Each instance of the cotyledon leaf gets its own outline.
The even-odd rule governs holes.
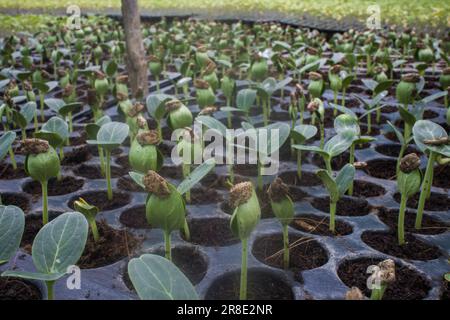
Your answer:
[[[25,217],[23,211],[19,208],[15,206],[11,205],[9,206],[0,206],[0,265],[8,261],[17,250],[20,244],[21,239],[23,234],[25,222]]]
[[[216,163],[215,164],[215,159],[212,158],[207,160],[192,171],[180,184],[177,188],[178,192],[181,194],[183,194],[190,190],[190,189],[204,177],[213,169]]]

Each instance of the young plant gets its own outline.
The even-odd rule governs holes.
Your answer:
[[[45,104],[52,110],[58,114],[61,118],[68,122],[69,128],[69,130],[70,134],[73,130],[72,120],[72,116],[73,112],[74,112],[82,107],[82,104],[78,102],[72,102],[66,103],[64,100],[55,98],[50,98],[45,100]]]
[[[317,128],[312,125],[306,125],[300,124],[293,129],[290,134],[292,143],[291,142],[291,146],[294,150],[293,145],[295,144],[299,145],[303,145],[305,142],[313,137],[317,134]],[[302,153],[300,149],[296,149],[297,165],[297,174],[299,180],[302,176]]]
[[[381,91],[381,92],[374,96],[370,101],[356,94],[352,95],[361,102],[366,110],[366,112],[362,114],[359,118],[360,119],[364,118],[362,117],[367,117],[367,134],[370,135],[372,131],[372,121],[371,114],[375,111],[382,110],[380,109],[384,107],[384,104],[380,106],[380,102],[387,96],[388,92],[386,91]]]
[[[57,87],[58,83],[57,81],[51,81],[45,82],[41,81],[35,81],[32,83],[33,87],[37,88],[39,97],[40,111],[40,116],[42,123],[45,119],[44,115],[45,95],[47,94],[53,90]]]
[[[325,130],[324,126],[325,114],[325,109],[322,100],[318,98],[314,98],[308,105],[307,108],[311,115],[319,120],[320,143],[320,148],[323,148],[324,144]]]
[[[385,95],[380,99],[377,98],[380,94],[389,89],[392,85],[394,81],[393,80],[383,79],[377,78],[381,81],[378,81],[370,79],[362,79],[363,84],[372,92],[372,99],[376,101],[377,103],[376,104],[372,103],[373,104],[369,106],[369,110],[373,108],[375,108],[376,112],[376,124],[380,123],[381,115],[381,110],[382,109],[378,108],[378,105],[381,100]],[[368,123],[368,127],[371,121],[370,117],[367,118]],[[359,99],[361,101],[362,101],[360,97]],[[363,102],[365,106],[367,105]]]
[[[343,87],[343,82],[340,76],[341,66],[337,64],[329,68],[329,70],[328,77],[330,85],[330,87],[333,92],[334,100],[334,104],[338,105],[338,93]],[[337,109],[333,109],[334,116],[338,115],[337,114]]]
[[[396,279],[395,270],[395,262],[391,259],[386,259],[378,264],[375,275],[375,283],[372,284],[372,290],[370,300],[382,300],[384,294],[387,288],[390,284],[394,283]]]
[[[232,187],[230,191],[230,201],[231,205],[234,209],[230,223],[231,230],[234,236],[238,237],[241,241],[242,249],[242,258],[240,284],[240,300],[247,300],[247,261],[248,239],[260,220],[261,215],[261,211],[258,199],[251,182],[242,182]]]
[[[193,121],[193,117],[191,112],[188,107],[186,107],[180,100],[174,99],[169,101],[165,102],[165,109],[167,113],[167,125],[173,130],[191,126]]]
[[[283,240],[283,263],[284,269],[289,269],[289,244],[288,225],[292,222],[294,215],[294,206],[292,201],[289,195],[289,188],[280,178],[276,178],[269,187],[267,192],[270,200],[272,210],[277,218],[280,222],[282,226]]]
[[[16,253],[19,247],[24,230],[25,222],[25,215],[21,209],[13,205],[7,206],[0,205],[0,266],[10,260],[12,256]]]
[[[422,176],[420,169],[420,158],[416,154],[412,153],[407,155],[403,157],[400,163],[400,169],[397,175],[397,187],[401,195],[401,199],[399,212],[398,223],[398,241],[399,245],[405,245],[405,216],[406,206],[408,199],[417,193],[420,189],[421,182]]]
[[[256,88],[260,99],[262,103],[264,125],[267,126],[269,122],[269,120],[271,109],[271,100],[272,96],[276,91],[281,90],[288,84],[293,80],[289,77],[281,81],[277,82],[275,78],[269,78],[265,79],[262,83],[256,84]]]
[[[34,137],[48,141],[51,146],[56,149],[59,148],[59,153],[60,161],[62,161],[64,157],[64,146],[67,142],[69,138],[69,133],[68,124],[62,119],[55,116],[51,118],[44,124],[39,132],[35,133]]]
[[[98,207],[91,205],[84,200],[81,196],[78,200],[74,201],[74,206],[76,210],[84,215],[89,224],[93,236],[94,242],[98,242],[100,238],[96,222],[96,217],[99,211]]]
[[[160,77],[162,73],[163,69],[162,63],[160,58],[154,55],[150,55],[149,57],[149,61],[148,65],[150,72],[154,77],[156,81],[156,86],[158,94],[160,91]]]
[[[198,295],[194,287],[186,276],[169,260],[157,255],[151,254],[144,254],[137,258],[132,258],[128,264],[128,274],[133,285],[138,295],[141,300],[199,300]]]
[[[36,103],[34,102],[28,102],[19,109],[21,110],[13,109],[12,110],[12,119],[15,125],[21,129],[21,131],[22,139],[26,139],[27,137],[26,129],[33,119],[36,113]]]
[[[335,234],[335,219],[337,203],[341,197],[345,194],[352,183],[354,178],[355,171],[355,167],[350,164],[346,164],[339,172],[335,178],[326,170],[321,169],[317,171],[317,175],[323,182],[329,193],[330,197],[330,219],[329,230]]]
[[[30,177],[41,183],[42,193],[42,216],[44,225],[48,223],[48,196],[47,192],[48,180],[53,177],[57,177],[60,173],[60,161],[56,151],[52,148],[47,141],[35,138],[31,139],[26,139],[22,141],[22,145],[24,152],[26,155],[24,168]]]
[[[440,156],[448,158],[450,157],[450,147],[449,142],[450,140],[446,131],[439,125],[427,120],[418,120],[414,125],[412,130],[414,139],[417,146],[428,158],[426,169],[421,187],[421,191],[419,199],[415,224],[415,229],[421,229],[422,224],[423,212],[426,200],[430,198],[433,178],[434,164]]]
[[[110,122],[101,126],[97,134],[96,140],[87,140],[88,144],[96,145],[102,147],[105,151],[105,169],[107,184],[107,194],[108,200],[113,200],[113,195],[111,183],[111,166],[110,168],[111,152],[112,150],[118,147],[124,142],[127,137],[129,132],[129,128],[127,124],[122,123],[118,122]]]
[[[194,86],[196,89],[196,97],[199,108],[202,109],[208,106],[213,105],[215,104],[216,100],[216,98],[213,90],[211,86],[207,81],[200,79],[196,79],[194,82]]]
[[[68,212],[59,216],[41,228],[33,241],[32,250],[32,259],[36,270],[35,272],[23,271],[4,271],[1,276],[6,277],[17,277],[25,279],[41,280],[45,282],[47,289],[47,300],[54,300],[54,283],[66,274],[68,267],[75,265],[81,256],[83,252],[86,242],[88,233],[88,223],[82,214],[77,212]]]
[[[104,124],[111,122],[111,118],[108,116],[103,116],[97,120],[93,123],[86,124],[85,129],[85,130],[87,134],[87,139],[91,140],[95,140],[100,129]],[[100,162],[101,175],[105,177],[105,161],[104,152],[103,148],[99,145],[97,146]]]
[[[158,147],[160,140],[159,133],[155,130],[141,130],[131,144],[129,152],[129,162],[134,171],[145,173],[150,170],[155,171],[159,171],[163,163],[163,156]]]

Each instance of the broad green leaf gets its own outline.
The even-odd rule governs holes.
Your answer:
[[[132,259],[128,264],[128,273],[131,281],[140,299],[145,300],[197,300],[198,296],[193,286],[186,277],[173,263],[166,259],[157,255],[149,254],[145,254],[137,258]]]
[[[313,146],[301,145],[296,144],[291,146],[294,148],[302,151],[315,152],[316,152],[325,157],[330,157],[331,155],[327,152],[320,148],[316,146]]]
[[[48,274],[65,273],[68,266],[76,264],[83,252],[86,243],[88,232],[88,223],[85,217],[80,212],[68,212],[61,215],[45,225],[42,228],[35,237],[32,248],[32,258],[35,266],[38,272]]]
[[[415,143],[422,152],[425,152],[426,150],[430,150],[440,154],[446,157],[450,157],[450,145],[446,144],[438,146],[430,145],[425,143],[426,140],[434,140],[442,138],[448,138],[448,135],[444,128],[439,125],[432,122],[428,120],[418,120],[414,125],[412,130]]]
[[[256,98],[256,90],[250,89],[241,89],[237,94],[236,103],[238,108],[246,111],[246,112],[254,105]]]
[[[13,111],[13,119],[16,124],[17,125],[21,128],[26,128],[29,123],[33,120],[34,115],[36,111],[36,104],[34,101],[30,101],[21,107],[20,111],[14,110]]]
[[[8,85],[10,81],[10,79],[2,79],[4,80],[0,80],[0,90]]]
[[[327,170],[326,170],[321,169],[316,172],[317,176],[321,179],[328,191],[330,195],[330,198],[332,202],[337,202],[339,199],[340,195],[338,187],[336,183],[332,177]]]
[[[386,80],[377,84],[373,91],[374,91],[374,94],[377,95],[386,90],[390,88],[394,82],[393,80]]]
[[[149,94],[151,95],[147,96],[146,103],[147,110],[150,115],[155,119],[157,120],[161,120],[164,116],[165,112],[165,102],[166,102],[175,98],[174,97],[170,95],[164,94]]]
[[[331,158],[336,156],[346,151],[352,144],[354,139],[354,135],[351,131],[346,131],[336,135],[326,142],[324,147],[324,151],[329,154]]]
[[[304,66],[298,71],[301,75],[302,74],[316,67],[317,66],[319,66],[319,69],[325,64],[327,60],[324,58],[322,58]]]
[[[377,86],[378,84],[378,82],[372,79],[363,79],[361,80],[366,87],[371,91],[373,92]]]
[[[49,86],[46,83],[42,82],[33,82],[32,84],[37,90],[42,92],[45,93],[49,92],[50,90]]]
[[[395,134],[397,138],[402,145],[406,144],[405,143],[403,135],[399,129],[393,124],[389,121],[387,121],[388,126],[390,127]]]
[[[72,103],[64,104],[59,110],[59,114],[60,114],[64,117],[68,115],[70,112],[74,112],[83,106],[82,105],[82,104],[78,102],[74,102]]]
[[[340,196],[343,196],[351,185],[354,178],[355,172],[355,168],[354,166],[350,164],[346,164],[340,171],[337,176],[335,180],[337,186],[339,191]]]
[[[220,110],[220,111],[227,112],[245,112],[247,111],[240,109],[232,107],[226,106],[225,107],[221,107]]]
[[[44,124],[39,132],[35,134],[36,137],[47,140],[53,147],[59,147],[63,145],[66,141],[69,136],[69,131],[68,124],[62,119],[55,116],[51,118]]]
[[[101,126],[112,121],[110,117],[106,115],[99,119],[94,123],[86,124],[85,129],[87,133],[88,137],[88,139],[93,140],[95,140],[97,136],[98,131],[99,131]]]
[[[408,109],[401,105],[398,106],[399,112],[399,113],[402,119],[411,126],[413,126],[417,119],[414,114],[409,111]]]
[[[218,133],[224,137],[226,137],[227,128],[226,127],[223,123],[210,116],[197,116],[195,120],[199,122],[210,129],[216,130]]]
[[[349,131],[353,132],[355,136],[359,136],[360,134],[360,128],[357,120],[351,116],[346,114],[342,114],[338,116],[337,116],[334,121],[334,127],[335,131],[339,134],[345,131]]]
[[[257,136],[259,140],[262,137],[261,130],[265,130],[268,134],[267,135],[267,139],[264,141],[267,141],[267,150],[261,150],[259,152],[267,155],[271,155],[282,147],[285,142],[288,138],[290,134],[290,129],[289,125],[285,123],[277,122],[278,123],[271,124],[265,127],[257,129]],[[272,134],[275,134],[276,131],[278,135],[278,139],[272,141]],[[258,139],[258,145],[260,144]]]
[[[313,137],[317,134],[317,127],[312,125],[297,125],[291,132],[291,136],[297,144],[300,144],[307,140],[311,139]]]
[[[176,84],[179,88],[183,87],[183,86],[188,84],[192,79],[191,77],[184,77],[179,80],[178,80]]]
[[[97,134],[97,140],[88,140],[87,143],[90,144],[96,144],[101,146],[109,150],[111,150],[117,147],[122,144],[127,137],[129,132],[129,127],[127,124],[119,122],[110,122],[101,126]]]
[[[419,102],[426,104],[427,104],[438,99],[447,95],[449,93],[446,91],[440,91],[424,98]]]
[[[351,116],[356,119],[358,119],[358,117],[356,113],[355,113],[350,109],[346,107],[339,105],[331,103],[330,104],[331,106],[336,109],[343,113]]]
[[[49,273],[51,274],[45,273],[37,272],[19,271],[14,270],[12,271],[6,271],[1,274],[2,277],[16,277],[24,279],[28,279],[46,281],[55,281],[59,279],[64,276],[66,272]]]
[[[25,217],[23,211],[19,208],[13,205],[7,206],[0,205],[0,265],[8,261],[16,252],[19,247],[21,239],[23,234],[25,222]]]
[[[144,189],[145,189],[145,185],[143,184],[143,180],[144,174],[132,171],[130,172],[129,173],[130,178],[131,177],[134,182]]]
[[[49,99],[45,99],[44,102],[49,108],[59,114],[60,109],[65,105],[65,103],[62,99],[50,98]]]
[[[15,139],[16,137],[16,133],[13,131],[9,131],[5,133],[0,137],[0,161],[4,158]]]
[[[188,191],[196,184],[202,179],[214,168],[216,163],[214,158],[207,160],[196,168],[181,182],[177,188],[178,192],[182,195]]]

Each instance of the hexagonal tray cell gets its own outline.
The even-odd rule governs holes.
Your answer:
[[[73,173],[78,176],[80,176],[89,179],[105,179],[104,175],[102,175],[100,165],[95,165],[81,164],[73,169]],[[113,178],[117,178],[128,174],[128,170],[125,169],[120,167],[112,166],[111,167],[111,177]]]
[[[139,229],[150,229],[151,227],[146,218],[146,210],[145,205],[138,205],[125,210],[120,214],[119,220],[123,225],[130,228]]]
[[[231,234],[230,223],[230,218],[226,217],[212,217],[208,218],[192,218],[188,219],[188,223],[190,232],[190,240],[185,239],[184,234],[181,235],[184,240],[199,245],[210,247],[215,247],[228,246],[239,242],[240,240]]]
[[[124,206],[128,204],[131,200],[130,194],[123,192],[119,192],[113,191],[113,200],[108,200],[107,193],[106,191],[90,191],[82,193],[78,196],[73,197],[68,203],[68,206],[74,210],[74,204],[73,206],[74,201],[79,199],[80,197],[84,199],[88,203],[98,207],[100,211],[106,211],[116,209]]]
[[[92,157],[92,153],[91,155],[89,148],[85,145],[84,145],[77,147],[73,147],[69,152],[65,151],[63,160],[61,162],[62,165],[67,166],[77,165],[81,163],[85,162],[91,159]]]
[[[416,300],[426,298],[431,288],[431,284],[425,276],[415,270],[403,265],[396,263],[395,273],[396,279],[394,283],[388,286],[383,296],[383,300]],[[363,257],[350,260],[346,260],[339,265],[337,271],[339,278],[350,288],[356,286],[368,297],[370,297],[370,291],[367,287],[367,280],[370,275],[367,270],[369,266],[376,265],[384,259],[369,257]]]
[[[2,163],[4,164],[0,164],[0,179],[11,180],[16,179],[20,179],[24,178],[28,176],[25,171],[22,163],[17,163],[17,169],[14,170],[13,166],[10,164],[6,164]]]
[[[247,295],[248,300],[291,300],[295,298],[291,287],[285,280],[274,274],[270,270],[256,269],[249,268],[248,272]],[[205,299],[210,300],[235,300],[239,299],[240,283],[240,271],[236,271],[232,272],[229,272],[216,278],[206,292]]]
[[[125,176],[120,177],[117,182],[117,186],[119,190],[130,192],[138,192],[142,193],[146,192],[143,188],[136,183],[129,175],[125,175]]]
[[[361,216],[366,215],[370,213],[371,209],[367,201],[361,198],[351,197],[347,196],[343,196],[337,203],[336,210],[336,215],[349,216]],[[322,198],[314,198],[311,203],[313,207],[317,209],[326,213],[329,213],[330,205],[330,201],[328,197]]]
[[[344,221],[336,220],[335,230],[334,234],[329,228],[329,217],[327,217],[309,214],[303,214],[295,218],[290,225],[291,227],[301,231],[313,234],[325,236],[344,236],[352,233],[353,231],[352,226]]]
[[[24,280],[19,278],[11,277],[0,277],[0,300],[6,301],[27,300],[41,300],[42,296],[41,292],[38,287],[29,281]]]
[[[25,195],[19,193],[5,192],[7,193],[2,193],[0,194],[2,203],[4,205],[13,205],[18,207],[22,209],[25,213],[29,212],[30,208],[31,208],[30,199]]]
[[[376,147],[375,148],[376,151],[381,154],[384,155],[397,158],[400,152],[401,146],[400,144],[383,144]],[[405,149],[404,155],[406,155],[412,153],[421,154],[421,152],[416,148],[410,145]]]
[[[425,203],[424,209],[428,211],[448,211],[450,206],[450,199],[444,194],[436,193],[432,191],[430,197]],[[415,194],[415,195],[408,199],[407,204],[407,208],[417,209],[419,201],[420,193]],[[401,197],[400,193],[394,193],[394,200],[399,203]]]
[[[60,179],[54,178],[49,179],[48,184],[48,196],[57,196],[72,193],[82,188],[84,184],[84,180],[80,179],[70,176],[62,176]],[[41,183],[37,181],[32,180],[25,183],[22,188],[25,192],[31,194],[35,196],[41,196],[42,192]]]
[[[300,179],[296,171],[287,171],[285,172],[280,172],[279,176],[286,184],[302,186],[317,186],[322,184],[322,182],[314,173],[306,171],[302,171],[302,174]]]
[[[387,193],[385,188],[378,184],[363,180],[355,179],[353,185],[353,196],[358,197],[366,197],[366,198],[383,196],[383,195]]]

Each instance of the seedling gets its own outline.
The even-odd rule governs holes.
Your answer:
[[[19,109],[21,110],[13,109],[12,110],[12,118],[16,126],[20,128],[21,130],[22,135],[22,139],[26,139],[27,137],[26,129],[33,119],[36,112],[36,103],[34,102],[28,102]]]
[[[214,159],[209,159],[192,171],[190,175],[185,179],[176,187],[159,175],[155,171],[150,171],[145,175],[135,172],[129,172],[130,176],[135,182],[149,193],[146,204],[146,215],[148,223],[155,227],[163,229],[164,233],[165,247],[165,257],[171,261],[171,232],[175,230],[183,229],[186,238],[189,239],[189,230],[186,218],[186,210],[184,201],[182,195],[188,191],[214,168],[215,164]]]
[[[137,258],[132,258],[128,264],[128,274],[133,285],[138,295],[141,300],[198,300],[198,296],[194,287],[189,280],[171,261],[157,255],[151,254],[145,254]]]
[[[371,300],[382,300],[384,294],[387,288],[390,284],[394,283],[396,279],[395,270],[395,262],[391,259],[386,259],[378,264],[373,275],[375,282],[376,283],[372,283],[372,287]]]
[[[76,210],[84,215],[88,222],[95,242],[98,242],[100,238],[96,222],[96,217],[99,211],[98,207],[91,205],[84,200],[81,196],[78,200],[74,201],[74,206]]]
[[[421,182],[422,176],[420,169],[420,158],[416,154],[412,153],[407,155],[403,157],[400,163],[400,169],[397,175],[397,187],[401,195],[401,199],[399,212],[398,225],[398,239],[399,245],[405,245],[404,225],[406,205],[409,198],[416,194],[420,189]]]
[[[380,110],[385,106],[383,105],[380,106],[380,102],[381,102],[383,98],[385,98],[388,92],[386,91],[382,91],[379,93],[374,97],[370,101],[361,97],[361,96],[354,94],[353,96],[361,102],[366,110],[366,112],[362,114],[359,118],[360,119],[367,116],[367,134],[371,135],[372,127],[371,113],[375,111]]]
[[[302,125],[302,124],[295,127],[290,134],[293,142],[291,145],[294,149],[294,143],[302,146],[305,142],[313,137],[317,134],[317,127],[310,125]],[[297,157],[297,175],[300,180],[302,176],[302,154],[301,149],[295,148],[296,153]]]
[[[25,221],[25,216],[22,210],[18,207],[12,205],[8,206],[0,205],[0,265],[1,265],[9,261],[13,255],[17,252],[24,231]]]
[[[42,194],[42,208],[43,224],[48,223],[48,196],[47,192],[48,180],[53,177],[57,177],[60,173],[60,160],[54,148],[45,140],[35,138],[22,141],[22,146],[26,155],[25,162],[25,171],[35,180],[41,182]]]
[[[270,199],[271,207],[275,215],[280,222],[282,226],[283,238],[283,265],[285,269],[289,269],[289,248],[288,225],[292,222],[294,215],[294,208],[293,203],[289,195],[289,188],[280,178],[276,178],[270,186],[268,190],[268,194]]]
[[[95,145],[102,147],[105,151],[105,159],[106,161],[105,166],[107,185],[107,192],[108,200],[113,200],[113,195],[111,183],[111,166],[110,168],[111,152],[112,150],[118,147],[124,142],[127,137],[129,132],[129,128],[127,124],[122,123],[118,122],[110,122],[101,126],[97,134],[96,140],[87,140],[87,143]]]
[[[52,110],[58,114],[61,118],[68,122],[69,130],[70,134],[73,130],[72,119],[72,113],[81,108],[82,104],[77,102],[73,102],[67,103],[64,100],[55,98],[50,98],[45,100],[45,104]]]
[[[234,209],[230,223],[231,230],[234,236],[239,237],[242,247],[242,258],[240,284],[240,300],[247,300],[247,261],[248,239],[254,229],[260,220],[261,215],[261,211],[258,199],[251,182],[243,182],[234,186],[230,191],[230,201],[231,205]]]
[[[156,122],[157,126],[157,130],[160,137],[162,137],[161,126],[161,122],[165,115],[166,114],[165,103],[174,99],[172,96],[165,94],[149,94],[146,99],[146,105],[148,113]],[[185,116],[179,116],[183,118]]]
[[[419,120],[414,124],[413,131],[414,140],[417,146],[428,158],[426,169],[421,187],[421,191],[419,199],[415,224],[415,229],[420,229],[422,225],[423,212],[426,200],[430,198],[433,178],[434,164],[438,157],[441,156],[448,158],[450,157],[450,151],[449,138],[447,132],[440,126],[428,120]]]
[[[163,156],[158,147],[160,140],[159,133],[155,130],[141,130],[131,144],[129,152],[129,162],[134,171],[145,173],[150,170],[159,171],[163,163]]]
[[[38,233],[33,241],[32,250],[32,257],[36,272],[24,271],[4,271],[1,276],[6,277],[16,277],[44,281],[47,287],[47,296],[48,300],[54,300],[54,283],[66,274],[68,267],[75,265],[81,256],[83,252],[86,242],[88,233],[88,223],[82,214],[77,212],[68,212],[59,216],[44,226]]]
[[[160,90],[160,77],[163,70],[163,67],[160,58],[154,55],[150,55],[149,57],[149,61],[148,66],[151,73],[155,78],[157,91],[159,94]]]
[[[169,101],[165,102],[165,110],[167,113],[167,125],[173,130],[191,126],[193,121],[193,117],[191,112],[180,100],[174,99]]]
[[[369,79],[362,79],[363,84],[372,92],[372,98],[372,103],[367,104],[366,101],[358,96],[358,99],[363,102],[363,103],[369,110],[374,109],[376,112],[376,123],[379,124],[381,117],[381,108],[378,108],[378,105],[380,102],[387,94],[386,90],[387,90],[393,85],[393,80],[385,79],[379,82],[375,80]],[[371,120],[369,115],[367,121],[369,127],[371,124]],[[384,94],[378,98],[384,91],[386,94]],[[375,103],[373,103],[373,100],[375,100]]]
[[[269,122],[269,120],[271,109],[271,100],[272,96],[276,91],[281,90],[293,80],[289,77],[281,81],[277,82],[274,78],[271,77],[266,79],[261,83],[255,85],[260,99],[262,103],[264,125],[267,126]]]
[[[323,182],[329,193],[330,197],[330,219],[329,230],[335,234],[335,221],[336,209],[337,203],[341,197],[345,194],[351,185],[353,181],[355,173],[355,168],[352,164],[347,164],[341,169],[335,178],[326,170],[321,169],[316,172],[318,176]]]
[[[95,123],[86,124],[85,129],[85,130],[87,134],[87,138],[90,140],[95,140],[100,129],[104,124],[111,122],[111,118],[108,116],[104,116],[99,119],[95,121]],[[103,148],[99,145],[97,146],[100,162],[101,173],[104,177],[105,173],[105,161],[104,152]]]
[[[201,79],[197,79],[194,81],[194,85],[196,89],[196,96],[198,105],[200,109],[202,109],[208,106],[213,105],[215,104],[216,100],[216,98],[213,90],[209,83],[206,81]]]
[[[34,81],[32,86],[38,89],[39,98],[40,110],[40,116],[42,123],[45,119],[44,115],[45,95],[47,94],[53,90],[57,87],[58,83],[57,81],[51,81],[47,82],[39,81],[38,82]]]
[[[41,139],[48,141],[50,145],[54,148],[59,148],[59,155],[61,162],[64,158],[64,146],[67,142],[69,138],[69,133],[68,124],[62,119],[58,117],[54,116],[47,121],[42,127],[40,131],[35,134],[35,137]]]
[[[314,119],[318,118],[319,122],[320,142],[320,148],[323,148],[324,144],[325,131],[324,126],[325,115],[325,111],[323,103],[319,98],[315,98],[308,104],[307,108],[310,113]]]

